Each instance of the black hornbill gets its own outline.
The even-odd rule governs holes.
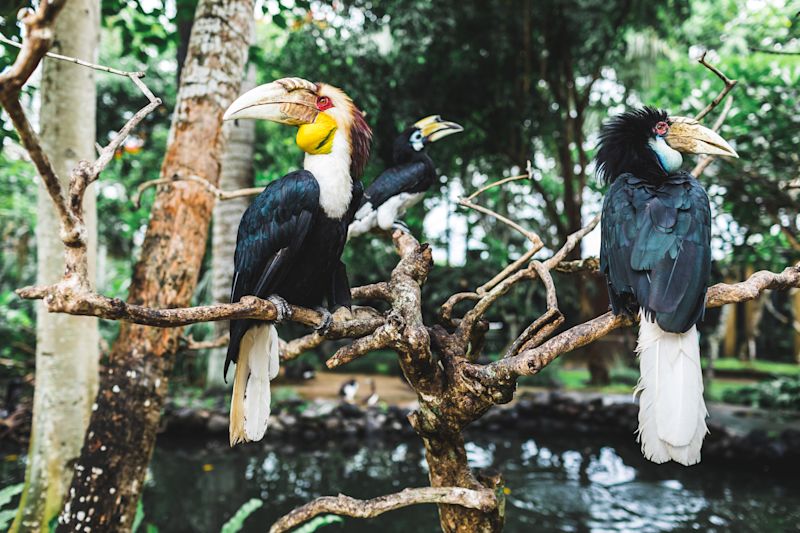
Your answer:
[[[602,127],[596,167],[600,178],[610,185],[603,204],[600,267],[606,278],[613,313],[640,314],[637,352],[640,358],[640,380],[636,390],[640,402],[638,436],[645,458],[658,463],[673,460],[686,466],[700,462],[700,451],[707,429],[697,330],[695,324],[703,317],[711,257],[710,239],[711,219],[709,200],[703,187],[690,173],[680,170],[682,159],[681,152],[736,157],[736,152],[718,134],[689,118],[671,117],[664,111],[647,107],[617,115]]]
[[[349,237],[358,236],[378,227],[383,230],[389,230],[409,208],[421,201],[427,191],[437,179],[435,165],[425,149],[430,144],[449,135],[463,131],[462,127],[456,123],[442,120],[439,115],[432,115],[420,120],[400,134],[394,141],[393,152],[394,166],[382,172],[366,190],[349,231]]]
[[[278,322],[287,314],[287,302],[307,307],[317,307],[325,316],[325,325],[330,323],[330,312],[319,307],[325,299],[332,310],[350,306],[350,290],[345,267],[340,258],[347,238],[347,229],[364,192],[360,180],[369,155],[371,132],[361,112],[344,92],[327,84],[310,82],[299,78],[286,78],[252,89],[238,98],[225,113],[224,119],[262,119],[299,126],[295,142],[305,152],[304,169],[292,172],[268,185],[245,211],[238,230],[231,301],[236,302],[247,294],[270,299],[278,309]],[[270,381],[278,374],[279,360],[278,337],[273,324],[254,320],[232,320],[225,372],[232,361],[236,363],[230,418],[230,444],[261,439],[266,431],[270,409]]]

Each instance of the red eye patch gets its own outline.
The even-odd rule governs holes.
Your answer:
[[[657,135],[665,135],[669,129],[669,124],[665,121],[659,121],[653,129],[654,133]]]
[[[321,96],[317,98],[316,106],[319,111],[324,111],[334,106],[329,97]]]

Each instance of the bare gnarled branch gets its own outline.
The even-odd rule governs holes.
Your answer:
[[[420,488],[407,488],[399,492],[367,500],[361,500],[343,495],[320,497],[292,511],[275,522],[270,529],[270,533],[284,533],[321,514],[334,514],[359,518],[371,518],[390,511],[413,505],[426,504],[441,504],[458,505],[487,512],[497,508],[497,497],[491,489],[475,490],[458,487],[424,487]]]
[[[585,345],[606,335],[615,329],[636,322],[632,317],[614,315],[609,312],[594,319],[564,331],[536,348],[521,352],[519,355],[498,361],[484,367],[484,372],[493,379],[508,379],[514,376],[534,375],[560,355]],[[706,305],[709,308],[756,299],[765,290],[787,289],[800,286],[800,264],[793,267],[789,267],[780,273],[765,271],[756,272],[745,281],[734,284],[720,283],[709,288]]]

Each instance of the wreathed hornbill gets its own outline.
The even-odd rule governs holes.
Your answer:
[[[243,215],[238,230],[231,301],[236,302],[247,294],[270,299],[278,309],[278,322],[288,313],[287,302],[307,307],[317,307],[325,316],[325,328],[330,322],[330,312],[319,307],[325,299],[332,310],[350,306],[350,290],[345,267],[340,258],[346,241],[347,231],[363,192],[360,179],[369,155],[371,132],[361,112],[344,92],[327,84],[310,82],[299,78],[285,78],[252,89],[238,98],[225,113],[224,119],[261,119],[298,126],[296,143],[305,153],[303,170],[294,171],[271,183],[255,199]],[[231,362],[236,363],[230,418],[230,443],[259,440],[265,435],[270,411],[270,381],[278,374],[279,362],[278,337],[273,324],[252,320],[232,320],[225,372]]]
[[[617,115],[602,127],[596,165],[600,178],[610,185],[603,204],[600,267],[607,280],[611,306],[614,313],[639,313],[640,321],[637,350],[640,360],[638,439],[645,457],[657,464],[672,460],[688,466],[699,462],[701,445],[707,432],[698,336],[695,324],[703,317],[711,258],[710,239],[711,225],[709,200],[701,184],[689,173],[681,170],[681,152],[738,157],[733,148],[717,134],[691,118],[669,117],[665,111],[647,107]]]
[[[435,165],[425,149],[430,144],[449,135],[463,131],[462,127],[456,123],[442,120],[439,115],[432,115],[420,120],[400,134],[394,141],[393,152],[394,166],[382,172],[366,190],[349,231],[349,237],[358,236],[377,228],[387,231],[400,219],[407,209],[421,201],[427,191],[437,179]]]

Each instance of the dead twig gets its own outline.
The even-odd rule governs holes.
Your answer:
[[[183,177],[175,176],[171,178],[163,178],[146,181],[138,186],[132,200],[134,206],[138,208],[140,206],[141,196],[148,188],[164,185],[170,185],[179,182],[193,182],[201,185],[214,195],[217,200],[224,201],[238,198],[259,195],[264,189],[264,187],[258,187],[239,189],[232,191],[225,191],[212,184],[202,177],[193,175]]]
[[[110,67],[93,63],[76,58],[51,52],[47,52],[43,55],[50,58],[72,63],[85,67],[96,70],[125,77],[135,76],[138,77],[144,77],[146,73],[138,71],[124,71]],[[0,42],[23,50],[24,44],[19,42],[14,41],[0,34]]]
[[[467,201],[471,201],[484,192],[492,188],[503,185],[507,183],[524,179],[532,180],[530,169],[530,162],[528,162],[528,167],[529,171],[525,174],[503,178],[501,179],[486,185],[478,189],[471,194],[466,198]]]
[[[701,111],[694,117],[696,120],[700,121],[714,109],[719,105],[719,104],[734,87],[737,83],[737,81],[729,78],[717,68],[707,62],[706,57],[707,52],[704,52],[698,60],[700,64],[701,64],[710,70],[723,81],[724,87],[718,95]]]
[[[715,157],[710,155],[703,155],[691,172],[692,176],[699,177],[709,165],[714,161]],[[725,101],[723,109],[712,128],[713,131],[718,132],[728,115],[732,107],[733,100],[730,98]]]

